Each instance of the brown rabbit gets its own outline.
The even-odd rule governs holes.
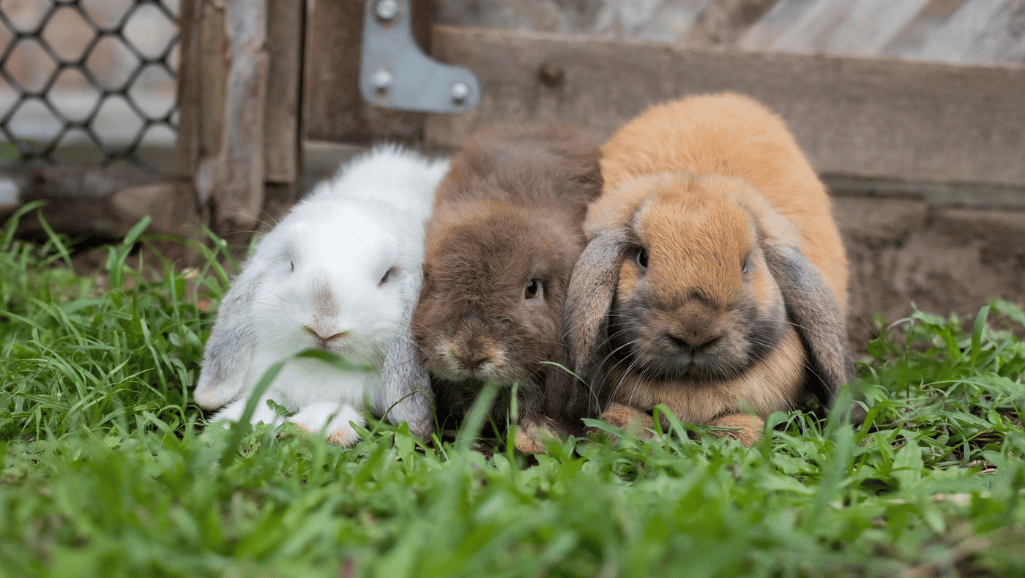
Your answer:
[[[572,269],[585,243],[581,226],[588,204],[601,192],[598,143],[581,130],[567,125],[551,124],[499,124],[476,133],[453,157],[450,169],[437,189],[433,214],[427,224],[423,287],[413,317],[413,336],[422,363],[429,371],[440,416],[463,417],[486,381],[498,382],[505,396],[490,415],[495,424],[504,424],[509,410],[508,385],[518,384],[519,426],[515,445],[524,451],[542,451],[538,436],[542,432],[577,432],[583,427],[575,408],[586,407],[587,389],[563,370],[542,362],[568,363],[568,352],[562,338],[562,309]]]
[[[650,409],[664,403],[685,422],[735,428],[729,434],[748,446],[761,437],[767,414],[797,407],[813,392],[828,408],[852,371],[844,322],[847,276],[845,252],[831,214],[828,194],[782,121],[759,103],[741,95],[727,93],[687,98],[655,106],[626,125],[602,148],[603,195],[591,206],[584,226],[589,242],[574,271],[566,306],[573,367],[592,387],[605,419],[617,425],[651,425]]]

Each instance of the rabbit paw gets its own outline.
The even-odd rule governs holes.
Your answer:
[[[536,454],[541,453],[547,453],[547,447],[545,442],[551,440],[560,440],[561,436],[557,433],[558,429],[554,424],[547,420],[524,420],[517,428],[515,433],[514,442],[515,448],[524,453]]]
[[[215,414],[210,420],[211,423],[217,422],[222,426],[226,428],[230,427],[232,423],[239,421],[242,417],[248,400],[244,398],[230,403]],[[265,423],[275,425],[279,425],[283,420],[279,414],[266,403],[269,397],[265,395],[258,402],[255,410],[250,420],[251,424]]]
[[[711,435],[718,437],[730,437],[737,440],[746,447],[751,447],[762,438],[765,426],[764,420],[757,416],[748,414],[729,414],[718,417],[707,425],[732,429],[725,431],[710,431]]]
[[[623,430],[639,438],[646,439],[652,439],[655,426],[653,418],[650,414],[636,408],[613,402],[609,406],[602,415],[602,420]]]
[[[350,422],[360,426],[365,425],[365,420],[361,412],[347,404],[340,404],[336,402],[319,402],[305,407],[287,420],[302,429],[312,433],[324,432],[330,443],[345,446],[352,446],[359,440],[359,436]]]

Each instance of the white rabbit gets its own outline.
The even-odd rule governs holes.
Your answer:
[[[364,400],[391,422],[407,421],[414,435],[429,436],[433,422],[431,391],[409,380],[392,380],[382,386],[381,371],[390,347],[408,348],[410,315],[421,285],[424,223],[429,214],[436,185],[448,168],[448,161],[431,161],[396,146],[380,147],[342,167],[333,179],[319,185],[260,241],[222,301],[204,353],[203,364],[194,396],[199,406],[210,409],[224,406],[213,419],[240,420],[249,395],[266,371],[276,363],[311,347],[336,353],[360,371],[344,371],[315,358],[290,359],[259,401],[251,422],[281,423],[284,419],[311,431],[325,431],[332,442],[350,446],[359,439],[350,422],[363,426]],[[267,403],[268,399],[296,414],[283,419]]]

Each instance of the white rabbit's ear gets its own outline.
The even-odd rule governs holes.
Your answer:
[[[834,295],[819,272],[797,247],[769,243],[763,248],[768,266],[783,295],[788,319],[798,333],[807,353],[810,376],[809,387],[827,409],[831,409],[841,387],[850,381],[853,374],[853,366],[848,350],[848,338],[843,316]]]
[[[262,274],[258,268],[247,267],[236,277],[220,305],[215,323],[205,347],[203,363],[197,386],[193,395],[196,402],[201,408],[210,409],[220,407],[240,397],[246,388],[246,379],[256,343],[253,328],[253,303]]]
[[[394,425],[406,421],[411,433],[418,438],[426,440],[434,430],[434,400],[428,371],[420,359],[411,329],[412,318],[421,284],[421,276],[418,268],[410,286],[396,334],[388,347],[382,369],[380,386],[371,391],[370,400],[374,412]]]
[[[619,271],[629,246],[629,235],[625,230],[613,229],[600,232],[588,243],[575,264],[566,298],[564,325],[567,331],[572,368],[585,382],[595,386],[595,378],[600,376],[603,349],[608,339],[608,319],[619,278]],[[597,398],[601,406],[606,401],[599,390]]]

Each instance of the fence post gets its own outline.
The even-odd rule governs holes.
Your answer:
[[[278,215],[293,201],[301,167],[300,143],[301,127],[299,108],[302,62],[302,43],[305,2],[278,2],[266,0],[190,0],[182,3],[182,59],[179,80],[180,123],[178,151],[179,174],[193,193],[199,217],[221,235],[247,234]]]

